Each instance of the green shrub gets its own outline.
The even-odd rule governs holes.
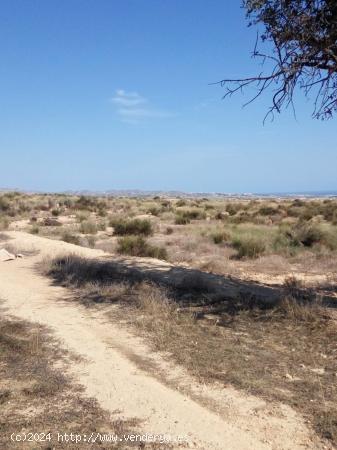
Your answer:
[[[325,220],[331,222],[332,222],[336,221],[337,215],[337,205],[335,202],[331,202],[326,204],[325,204],[323,209],[322,214]]]
[[[277,253],[282,254],[285,256],[294,256],[297,252],[299,248],[298,242],[294,242],[292,238],[282,229],[280,229],[276,234],[273,240],[272,245],[273,250]]]
[[[153,234],[153,230],[152,225],[150,221],[145,219],[143,220],[139,219],[127,220],[119,219],[121,220],[116,220],[111,222],[111,226],[113,226],[115,235],[123,236],[124,235],[132,235],[149,236]]]
[[[319,215],[319,211],[314,211],[312,208],[308,207],[309,208],[304,208],[299,217],[301,221],[309,221],[314,217],[318,215]]]
[[[211,233],[211,238],[215,244],[219,244],[228,241],[230,238],[230,236],[228,232],[226,231],[220,231],[216,232],[215,231],[212,235]]]
[[[322,242],[328,249],[333,251],[337,250],[337,231],[335,227],[333,230],[330,230],[323,233]]]
[[[89,215],[90,215],[89,211],[81,211],[77,213],[76,214],[76,219],[79,221],[77,222],[82,222],[88,219]]]
[[[266,245],[261,238],[250,236],[237,236],[232,240],[233,247],[238,251],[237,255],[239,259],[244,257],[251,258],[256,258],[264,253],[266,249]]]
[[[299,207],[305,206],[306,203],[304,203],[306,202],[300,199],[294,199],[292,203],[292,206]]]
[[[100,208],[98,211],[98,213],[97,213],[99,217],[105,217],[107,216],[107,212],[106,209],[105,209],[101,207]]]
[[[40,228],[39,230],[39,226],[35,225],[33,225],[30,230],[30,233],[33,234],[39,234]]]
[[[181,215],[177,214],[179,215],[176,215],[175,220],[175,224],[178,225],[185,225],[190,223],[190,219]]]
[[[263,216],[268,216],[276,214],[279,211],[275,208],[270,206],[264,206],[259,209],[258,213]]]
[[[10,208],[10,202],[6,196],[4,195],[0,197],[0,211],[5,212],[9,210]]]
[[[215,220],[222,220],[226,219],[227,216],[226,213],[219,211],[217,213],[216,211],[215,217],[214,215]]]
[[[304,245],[306,247],[312,247],[313,245],[321,242],[323,237],[323,232],[318,226],[310,224],[303,224],[293,229],[293,237],[298,240],[300,244]]]
[[[242,209],[242,205],[239,203],[230,203],[226,204],[226,212],[228,212],[230,216],[234,216],[238,211]]]
[[[302,247],[306,247],[310,248],[317,245],[323,245],[332,251],[337,250],[337,232],[334,226],[326,227],[316,224],[301,222],[294,226],[281,229],[275,239],[274,244],[275,248],[289,247],[294,249]]]
[[[166,234],[169,235],[173,234],[174,230],[172,227],[167,227],[166,230]]]
[[[91,248],[95,248],[96,243],[96,239],[95,236],[91,235],[86,238],[88,246]]]
[[[49,211],[49,206],[45,204],[39,204],[35,206],[34,209],[36,211]]]
[[[98,222],[97,225],[97,230],[101,231],[105,231],[106,229],[107,224],[106,223],[105,221],[100,221],[102,222]]]
[[[3,216],[0,216],[0,230],[4,230],[8,229],[9,225],[9,221],[7,217]]]
[[[56,219],[51,217],[48,217],[44,219],[42,223],[43,223],[44,226],[56,227],[57,226],[62,226],[62,223],[60,222]]]
[[[80,232],[84,234],[96,234],[98,230],[98,228],[95,222],[89,220],[87,221],[82,221],[80,227]]]
[[[321,242],[323,237],[323,232],[319,226],[314,224],[303,222],[299,222],[299,223],[290,228],[286,228],[282,231],[288,239],[291,246],[297,246],[312,247],[313,245]]]
[[[165,200],[161,202],[161,209],[164,211],[168,211],[172,210],[172,206],[170,201],[169,200]]]
[[[150,257],[165,260],[167,259],[167,253],[166,249],[162,247],[158,247],[150,245],[143,237],[139,236],[135,236],[129,235],[130,236],[125,236],[118,239],[117,253],[124,254],[133,256],[144,257]]]
[[[201,220],[206,218],[206,214],[204,210],[196,209],[191,209],[187,210],[184,210],[180,212],[177,213],[182,215],[182,216],[191,220]]]
[[[147,213],[152,215],[155,216],[159,216],[160,212],[161,212],[160,208],[156,207],[152,207],[148,209]]]
[[[187,202],[185,200],[181,199],[179,199],[176,204],[177,207],[182,207],[187,205]]]
[[[28,205],[25,203],[21,201],[18,204],[19,213],[23,214],[24,213],[31,211],[31,209],[32,209],[30,205]]]
[[[67,198],[67,200],[66,198],[63,202],[63,205],[68,208],[73,208],[74,202],[73,200]]]
[[[288,217],[300,217],[303,213],[303,208],[295,206],[290,206],[286,211]]]
[[[56,217],[60,215],[60,211],[57,209],[53,209],[51,212],[54,217]]]
[[[100,200],[97,198],[88,196],[84,196],[82,195],[74,202],[73,207],[74,209],[81,210],[96,211],[105,210],[107,206],[105,201]]]
[[[77,245],[80,245],[80,240],[79,236],[76,235],[69,232],[66,232],[62,235],[61,240],[63,240],[65,242]]]
[[[333,225],[337,225],[337,210],[334,210],[331,218],[331,221]]]
[[[252,220],[252,216],[250,216],[247,212],[243,211],[240,211],[239,213],[231,217],[230,222],[234,224],[238,224],[242,223],[251,222]]]
[[[188,210],[183,210],[177,211],[175,222],[177,224],[184,225],[188,223],[192,220],[199,220],[204,219],[206,218],[206,214],[204,210],[196,209],[192,209]]]
[[[214,210],[215,209],[214,205],[210,204],[206,204],[205,207],[206,212],[208,210]]]

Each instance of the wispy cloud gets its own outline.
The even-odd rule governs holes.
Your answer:
[[[114,104],[119,105],[123,107],[128,107],[133,108],[133,107],[147,103],[147,100],[136,92],[127,92],[121,89],[115,91],[115,96],[111,98],[111,100]]]
[[[216,102],[219,101],[219,98],[208,98],[206,99],[205,99],[194,106],[194,110],[196,111],[200,111],[205,109],[211,106]]]
[[[116,107],[116,113],[118,114],[122,121],[130,123],[138,123],[147,119],[156,118],[166,118],[171,117],[175,115],[168,111],[158,109],[151,105],[147,99],[136,92],[128,92],[124,90],[120,89],[116,90],[115,94],[110,100]]]

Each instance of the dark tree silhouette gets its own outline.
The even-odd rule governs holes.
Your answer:
[[[263,35],[257,37],[252,57],[260,58],[264,69],[256,76],[239,79],[224,79],[219,83],[226,88],[225,98],[250,86],[256,89],[253,95],[246,104],[251,103],[270,87],[273,91],[272,103],[265,117],[274,116],[274,112],[280,112],[283,107],[293,106],[294,95],[296,88],[302,90],[306,96],[313,99],[313,117],[324,119],[332,117],[337,110],[337,0],[244,0],[243,5],[246,9],[250,26],[262,24],[264,29]],[[273,50],[269,53],[258,50],[258,44],[271,42]]]

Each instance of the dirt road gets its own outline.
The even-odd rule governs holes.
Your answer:
[[[231,450],[284,449],[323,448],[312,436],[300,417],[291,409],[283,405],[268,405],[262,400],[246,396],[231,389],[201,386],[161,356],[151,354],[142,341],[132,335],[121,324],[109,322],[103,309],[91,310],[69,300],[69,292],[64,288],[52,285],[50,281],[37,273],[34,267],[37,261],[47,255],[54,256],[68,252],[75,252],[84,256],[97,257],[101,255],[101,251],[86,249],[62,242],[50,240],[20,232],[9,232],[10,244],[22,250],[38,250],[39,254],[12,261],[0,263],[0,296],[7,313],[50,327],[63,346],[83,358],[72,365],[71,375],[84,386],[87,395],[97,399],[102,407],[112,412],[118,411],[121,419],[137,417],[141,422],[140,433],[168,434],[174,437],[187,436],[187,448]],[[177,443],[173,448],[180,448]]]

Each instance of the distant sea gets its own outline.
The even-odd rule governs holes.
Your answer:
[[[251,194],[254,196],[269,197],[307,197],[323,198],[326,197],[337,197],[337,190],[333,190],[331,191],[312,191],[286,192],[288,193],[282,192],[260,193]]]

